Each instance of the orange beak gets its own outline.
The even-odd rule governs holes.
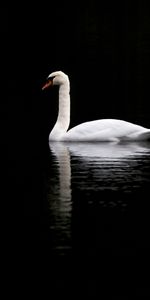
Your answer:
[[[53,80],[52,79],[48,79],[48,80],[42,88],[42,90],[43,90],[53,85]]]

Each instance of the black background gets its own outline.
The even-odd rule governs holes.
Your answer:
[[[15,7],[9,7],[9,17],[5,8],[2,13],[2,31],[7,48],[7,54],[4,60],[4,66],[9,61],[6,74],[8,86],[8,107],[9,133],[10,162],[10,179],[15,178],[18,188],[23,186],[23,191],[20,195],[20,200],[25,199],[24,209],[25,221],[25,234],[22,229],[20,235],[23,239],[26,253],[24,257],[28,255],[38,268],[46,264],[44,254],[38,250],[39,237],[40,225],[39,220],[40,212],[44,205],[42,201],[42,171],[45,167],[48,150],[48,136],[56,119],[57,111],[57,88],[46,92],[41,92],[41,87],[46,78],[51,71],[62,70],[68,74],[71,82],[71,127],[85,121],[104,118],[120,118],[150,128],[149,110],[150,50],[150,17],[148,1],[120,1],[119,3],[112,1],[97,2],[90,0],[85,3],[78,1],[68,3],[56,1],[48,4],[40,1],[33,4],[20,3]],[[42,263],[35,261],[36,253],[41,259]],[[54,276],[54,268],[49,271]],[[15,141],[16,149],[12,146]],[[64,276],[63,271],[59,276]],[[80,284],[82,285],[82,274]],[[87,288],[86,283],[83,289]],[[41,195],[39,192],[41,185]],[[108,279],[106,275],[106,284]],[[19,213],[21,217],[23,213]]]
[[[137,1],[135,5],[132,1],[121,1],[120,3],[109,1],[99,3],[92,1],[71,3],[63,2],[53,2],[49,4],[39,2],[32,6],[22,4],[17,8],[16,13],[10,11],[10,18],[9,31],[10,37],[8,50],[12,65],[11,70],[13,77],[9,76],[9,85],[12,89],[10,95],[15,97],[15,100],[19,100],[19,106],[16,107],[16,112],[22,118],[22,114],[29,118],[35,127],[33,132],[39,138],[44,135],[48,134],[56,118],[57,108],[57,92],[51,91],[45,94],[41,93],[41,87],[48,74],[56,70],[61,70],[65,72],[69,75],[71,82],[71,127],[84,121],[103,118],[116,118],[123,119],[149,127],[148,99],[150,74],[149,76],[150,62],[149,58],[150,50],[150,23],[148,1]]]

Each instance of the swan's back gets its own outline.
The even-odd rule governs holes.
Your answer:
[[[141,126],[126,121],[114,119],[102,119],[100,120],[92,121],[83,123],[71,129],[66,133],[63,135],[62,140],[67,141],[109,141],[130,140],[140,140],[145,139],[143,140],[150,138],[150,130]]]

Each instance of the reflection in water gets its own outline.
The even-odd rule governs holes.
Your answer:
[[[63,254],[70,249],[71,233],[71,213],[72,209],[71,196],[71,176],[70,155],[68,149],[61,144],[53,144],[51,148],[51,145],[50,148],[54,154],[53,159],[53,167],[56,173],[52,176],[51,185],[50,183],[51,188],[49,193],[50,205],[50,217],[51,229],[54,233],[54,241],[53,239],[54,250],[60,252]]]
[[[71,243],[72,233],[71,235],[73,200],[73,195],[79,198],[81,194],[89,204],[98,201],[101,207],[116,207],[119,205],[125,206],[124,200],[119,198],[104,199],[101,194],[104,192],[117,192],[130,193],[134,191],[138,191],[146,181],[149,181],[147,174],[148,172],[147,162],[150,154],[150,148],[148,143],[124,143],[120,144],[110,143],[73,143],[53,142],[49,144],[52,155],[52,158],[53,176],[52,176],[49,194],[51,229],[54,238],[53,245],[55,252],[57,251],[62,254],[71,251]],[[82,201],[82,199],[78,199],[78,201]]]

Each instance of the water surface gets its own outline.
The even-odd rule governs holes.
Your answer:
[[[109,253],[109,255],[136,255],[137,251],[142,248],[147,249],[148,244],[147,233],[148,216],[147,213],[149,184],[150,186],[150,147],[149,143],[122,143],[118,144],[114,143],[72,143],[52,142],[49,144],[50,160],[49,164],[50,170],[47,177],[46,190],[46,197],[48,205],[48,233],[47,237],[50,242],[51,253],[54,255],[73,255],[75,254],[89,256],[99,256],[101,252]]]

